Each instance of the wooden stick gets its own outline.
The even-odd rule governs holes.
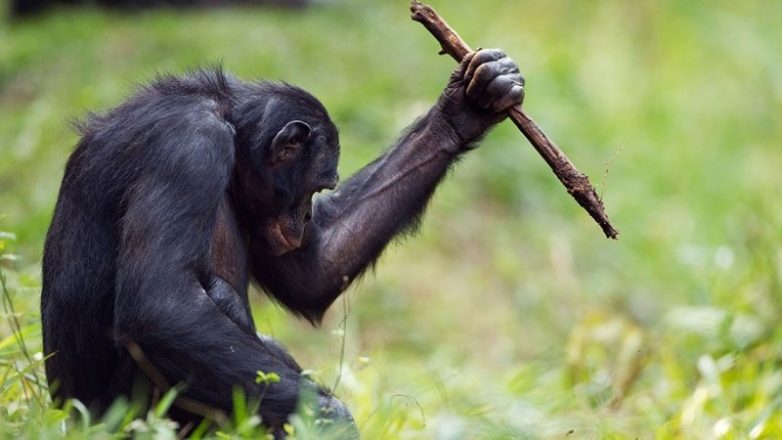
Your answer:
[[[607,238],[617,239],[618,231],[614,229],[605,213],[603,203],[586,175],[578,171],[573,164],[567,157],[545,134],[542,130],[518,105],[508,111],[509,117],[548,164],[570,194],[590,215],[600,226]],[[419,22],[430,31],[442,46],[441,54],[448,54],[459,62],[472,50],[444,20],[429,6],[413,0],[411,5],[412,19]]]

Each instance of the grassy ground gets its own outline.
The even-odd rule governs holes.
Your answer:
[[[418,237],[388,251],[377,270],[334,306],[322,329],[309,328],[259,296],[254,310],[259,329],[282,339],[298,359],[349,404],[365,438],[782,438],[782,209],[779,198],[782,183],[782,2],[613,1],[496,1],[434,3],[443,15],[475,46],[502,46],[519,62],[528,80],[526,108],[603,191],[608,211],[622,236],[611,243],[562,190],[544,164],[510,125],[499,126],[457,169],[438,192]],[[0,23],[0,216],[0,267],[6,280],[0,329],[0,436],[104,438],[114,428],[164,438],[171,428],[152,413],[145,423],[122,423],[123,412],[91,428],[83,421],[62,425],[62,413],[49,408],[42,380],[38,307],[41,249],[65,161],[76,139],[67,121],[118,104],[139,83],[162,71],[176,72],[218,61],[238,76],[280,79],[305,87],[321,98],[342,130],[342,175],[348,175],[380,152],[404,126],[434,101],[454,64],[437,55],[434,40],[407,16],[406,0],[363,2],[341,0],[300,12],[246,10],[160,11],[131,15],[90,11],[58,11],[23,24]]]

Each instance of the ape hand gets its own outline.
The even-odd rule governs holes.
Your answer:
[[[454,130],[466,149],[468,144],[483,135],[488,128],[504,119],[508,108],[522,103],[524,96],[524,80],[515,62],[498,49],[484,49],[468,54],[451,76],[449,82],[437,103],[437,107]]]

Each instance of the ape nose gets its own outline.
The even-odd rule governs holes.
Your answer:
[[[311,211],[307,211],[303,217],[304,223],[307,223],[311,221],[312,216]]]

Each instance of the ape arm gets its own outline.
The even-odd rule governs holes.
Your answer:
[[[241,328],[250,334],[255,335],[255,328],[250,309],[247,293],[248,282],[247,263],[248,256],[245,241],[242,237],[228,193],[225,193],[221,200],[214,229],[210,252],[213,273],[206,291],[209,297],[224,314]]]
[[[327,308],[381,253],[389,241],[401,232],[414,227],[435,188],[457,156],[455,152],[461,145],[443,119],[434,110],[419,121],[389,150],[325,196],[316,198],[313,209],[312,221],[307,227],[304,243],[300,249],[279,257],[260,256],[260,251],[251,245],[251,261],[253,273],[258,282],[291,310],[313,322],[319,321]]]
[[[262,256],[259,250],[251,248],[251,261],[253,274],[260,284],[290,309],[313,322],[319,321],[327,308],[381,253],[390,240],[398,234],[414,228],[434,190],[449,168],[466,149],[491,126],[503,117],[503,110],[522,101],[523,95],[523,81],[515,64],[500,51],[488,50],[468,55],[453,75],[438,104],[408,130],[392,148],[350,178],[329,195],[316,199],[312,222],[308,227],[303,246],[297,250],[276,258]]]
[[[233,286],[226,280],[218,275],[213,275],[210,279],[208,286],[204,286],[207,295],[214,305],[228,318],[244,331],[249,334],[255,336],[256,332],[249,305]]]
[[[161,102],[156,108],[169,111],[168,116],[158,121],[145,138],[129,148],[144,149],[138,152],[146,161],[138,179],[126,191],[117,268],[114,332],[117,342],[121,347],[131,342],[138,344],[146,357],[171,385],[186,382],[190,384],[185,396],[212,407],[227,411],[231,410],[231,394],[235,386],[242,387],[252,399],[263,397],[261,412],[264,422],[278,427],[296,407],[300,378],[298,367],[270,354],[272,350],[263,341],[241,328],[224,314],[206,292],[211,275],[209,248],[220,199],[224,193],[233,164],[233,139],[230,129],[211,112],[178,103],[167,109]],[[258,370],[278,373],[281,380],[265,389],[254,381]]]

